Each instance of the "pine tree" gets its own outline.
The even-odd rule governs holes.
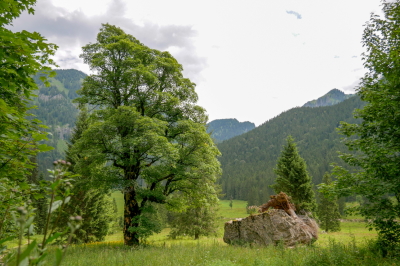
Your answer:
[[[320,221],[320,225],[322,229],[326,231],[326,232],[331,231],[333,232],[340,231],[340,220],[341,216],[339,210],[338,200],[335,198],[333,199],[325,197],[323,194],[319,193],[320,201],[318,205],[318,217]],[[323,183],[327,185],[331,184],[332,181],[329,173],[326,173],[323,178]]]
[[[297,212],[305,211],[312,212],[316,210],[315,194],[312,188],[311,178],[308,173],[306,168],[306,164],[302,157],[298,153],[296,145],[293,138],[289,135],[286,140],[286,145],[284,146],[274,171],[277,175],[276,184],[272,185],[272,188],[278,193],[282,191],[291,196],[292,200],[295,205]]]
[[[81,189],[76,184],[71,191],[74,193],[69,203],[64,208],[63,216],[59,225],[61,228],[66,225],[71,214],[74,216],[82,216],[82,221],[81,225],[76,231],[72,241],[75,243],[85,243],[103,241],[108,232],[110,223],[112,222],[113,209],[111,197],[104,194],[101,190],[95,189]]]
[[[75,123],[75,126],[72,133],[69,143],[67,143],[68,147],[67,151],[66,152],[66,160],[71,163],[71,167],[72,166],[70,170],[72,171],[73,167],[75,164],[76,160],[80,158],[79,154],[73,153],[72,154],[71,149],[74,144],[77,140],[81,138],[83,132],[89,127],[89,123],[88,120],[89,114],[87,108],[83,106],[80,110],[79,114]]]
[[[67,206],[65,206],[64,215],[73,214],[74,216],[78,215],[83,218],[81,226],[75,233],[74,242],[85,242],[102,241],[108,232],[109,226],[112,221],[113,211],[113,205],[112,200],[101,187],[95,186],[90,181],[90,177],[84,169],[76,169],[75,162],[82,157],[78,154],[71,151],[74,144],[81,136],[83,131],[89,127],[88,116],[88,112],[86,108],[82,108],[77,119],[66,154],[66,160],[71,163],[70,171],[81,176],[75,180],[72,190],[73,195]],[[66,219],[61,219],[62,223],[58,224],[62,228],[68,220],[68,217],[63,217]]]

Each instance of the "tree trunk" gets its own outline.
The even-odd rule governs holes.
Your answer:
[[[199,234],[197,231],[194,236],[194,240],[198,240],[199,238]]]
[[[124,227],[123,231],[124,235],[124,244],[130,246],[134,246],[139,245],[139,237],[137,232],[130,232],[129,229],[131,227],[136,228],[140,225],[136,222],[132,222],[133,218],[139,216],[140,214],[140,210],[139,205],[135,198],[136,193],[135,192],[135,188],[133,187],[129,187],[125,193],[124,191]]]

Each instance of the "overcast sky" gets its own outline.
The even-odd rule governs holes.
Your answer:
[[[222,0],[148,0],[144,1],[130,0],[37,0],[35,15],[24,14],[14,21],[14,30],[38,31],[52,43],[56,43],[59,47],[55,58],[61,69],[75,68],[89,74],[88,68],[79,57],[82,46],[94,41],[102,23],[109,23],[118,26],[151,48],[168,51],[183,65],[184,75],[197,84],[200,105],[206,108],[210,119],[235,118],[241,121],[250,121],[259,125],[293,107],[302,106],[305,102],[318,98],[334,88],[340,89],[346,93],[352,93],[364,71],[361,56],[363,49],[361,42],[364,23],[369,20],[371,12],[380,14],[381,4],[380,0],[295,0],[291,1],[253,0],[248,1]]]

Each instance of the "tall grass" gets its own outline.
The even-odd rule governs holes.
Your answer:
[[[204,244],[200,242],[194,243],[184,243],[168,246],[146,246],[138,248],[131,248],[123,246],[122,242],[114,242],[83,245],[71,247],[62,265],[94,265],[98,266],[107,265],[133,265],[137,266],[146,265],[156,266],[179,265],[209,265],[213,266],[220,265],[277,265],[281,266],[288,265],[303,265],[308,266],[319,265],[398,265],[400,262],[397,258],[388,259],[384,259],[380,256],[371,252],[367,247],[368,243],[361,245],[357,245],[354,241],[346,244],[336,242],[332,240],[327,247],[307,246],[301,246],[291,249],[280,246],[258,247],[260,246],[231,246],[223,245],[218,242],[214,242],[209,244]],[[52,261],[48,261],[46,265],[52,265]]]
[[[202,237],[199,241],[188,237],[182,237],[172,241],[167,236],[170,229],[165,229],[159,234],[150,237],[145,245],[135,248],[124,246],[122,232],[107,237],[106,242],[102,242],[71,246],[63,262],[63,265],[94,265],[98,266],[107,265],[148,265],[155,266],[160,265],[164,266],[173,265],[207,265],[214,266],[247,265],[255,266],[270,265],[303,265],[307,266],[320,265],[400,265],[400,261],[395,258],[385,259],[370,249],[372,239],[376,237],[376,232],[367,230],[364,223],[354,222],[342,222],[342,232],[328,233],[321,233],[317,242],[310,246],[300,246],[293,248],[286,248],[282,246],[271,246],[267,247],[255,246],[229,246],[222,241],[224,222],[236,218],[249,216],[246,212],[246,202],[235,200],[231,209],[228,201],[221,201],[220,216],[220,231],[218,236],[213,238]],[[123,202],[120,193],[116,195],[119,210]],[[49,260],[46,265],[52,265],[53,261]]]

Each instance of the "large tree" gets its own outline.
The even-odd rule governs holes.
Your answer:
[[[341,123],[340,132],[345,135],[345,142],[349,149],[358,152],[351,154],[342,154],[341,158],[350,165],[358,167],[358,171],[350,173],[339,167],[335,168],[337,180],[334,184],[334,191],[341,196],[358,195],[364,196],[367,201],[358,208],[359,212],[370,222],[370,226],[375,228],[378,232],[381,245],[385,250],[396,246],[400,241],[400,224],[396,221],[400,216],[400,88],[400,32],[399,28],[400,22],[400,1],[389,2],[383,1],[383,18],[372,13],[370,20],[366,25],[361,43],[366,47],[366,51],[363,55],[365,67],[368,71],[362,79],[360,85],[357,89],[357,93],[366,104],[364,108],[355,111],[355,117],[363,121],[359,124]]]
[[[308,174],[305,161],[299,154],[295,143],[293,137],[289,135],[286,140],[286,145],[284,146],[274,171],[277,175],[276,184],[272,185],[276,193],[283,192],[287,193],[292,199],[297,211],[303,211],[312,212],[316,210],[316,205],[315,194],[312,188],[311,178]]]
[[[205,126],[207,116],[204,109],[196,105],[197,97],[194,83],[182,76],[182,66],[167,52],[162,52],[148,48],[132,36],[115,26],[103,24],[97,36],[97,42],[83,47],[82,58],[96,74],[89,75],[83,83],[78,102],[99,106],[91,117],[92,123],[73,147],[83,156],[76,165],[91,170],[90,175],[97,180],[123,190],[125,203],[124,212],[124,240],[126,245],[138,245],[140,238],[145,237],[158,228],[148,214],[154,211],[154,204],[166,204],[170,207],[178,207],[181,197],[190,197],[194,191],[197,197],[208,195],[216,195],[213,184],[220,172],[219,161],[215,158],[220,153],[207,133]]]

